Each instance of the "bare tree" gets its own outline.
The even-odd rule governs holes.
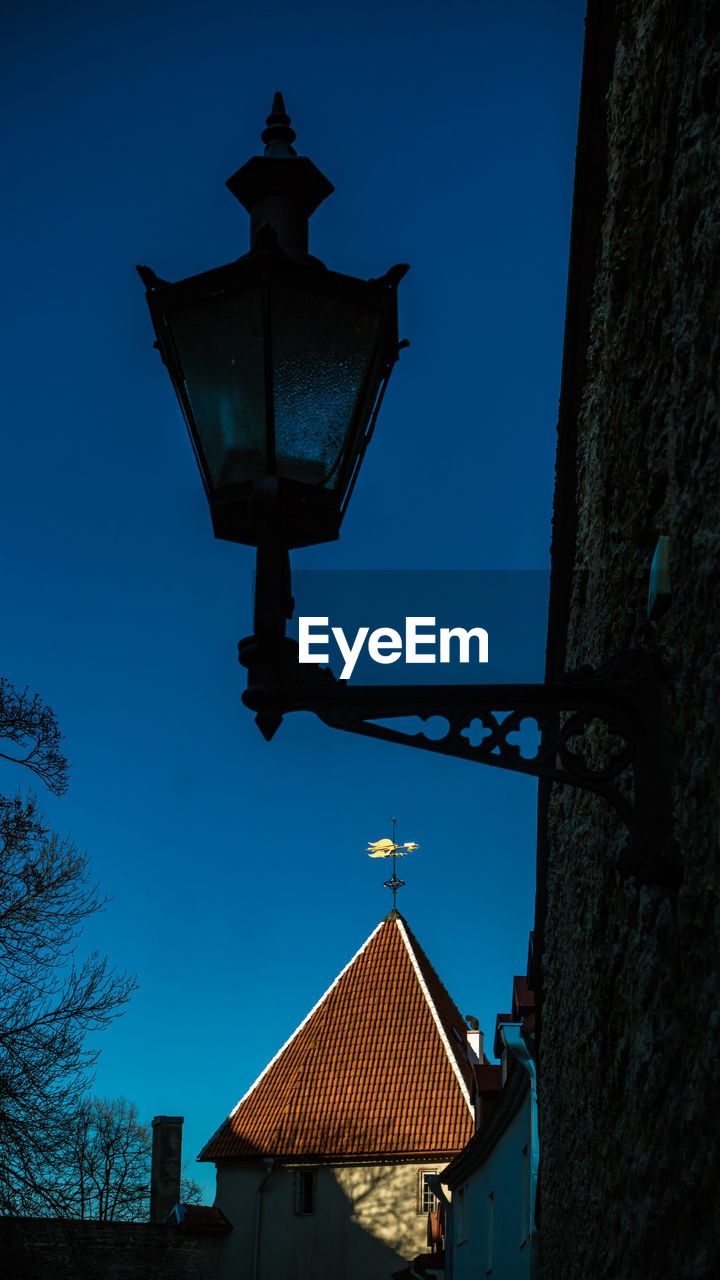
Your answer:
[[[117,975],[96,951],[80,960],[75,953],[84,921],[106,904],[90,881],[87,859],[69,838],[61,838],[50,830],[33,795],[0,796],[0,1212],[61,1212],[61,1201],[46,1174],[54,1167],[89,1086],[97,1051],[85,1048],[86,1033],[104,1026],[124,1006],[136,984],[125,975]],[[61,735],[53,712],[36,697],[17,693],[5,679],[0,685],[0,758],[27,767],[58,795],[66,789],[68,765],[60,750]]]
[[[135,1104],[121,1098],[112,1100],[95,1098],[86,1100],[80,1110],[67,1154],[68,1216],[72,1217],[135,1221],[147,1218],[152,1140],[150,1128],[139,1121]]]
[[[123,1098],[110,1099],[86,1098],[79,1109],[76,1120],[69,1133],[65,1149],[58,1154],[53,1172],[53,1194],[65,1217],[104,1220],[140,1221],[148,1218],[152,1146],[151,1127],[139,1121],[136,1105]],[[181,1184],[181,1198],[187,1203],[196,1203],[200,1197],[200,1189],[194,1181],[184,1178]]]
[[[5,750],[0,751],[0,758],[23,765],[35,773],[55,794],[62,794],[68,789],[68,763],[60,749],[62,735],[53,711],[41,702],[39,695],[31,696],[27,688],[19,694],[5,677],[0,677],[0,739],[6,739]]]

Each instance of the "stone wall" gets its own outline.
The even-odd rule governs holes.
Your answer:
[[[720,380],[720,2],[714,0],[629,0],[612,6],[618,32],[609,94],[598,101],[606,117],[607,183],[587,335],[580,335],[587,357],[580,415],[567,430],[577,430],[576,485],[557,502],[576,501],[576,554],[564,601],[549,625],[562,628],[568,668],[600,661],[639,641],[644,621],[650,559],[659,534],[670,536],[672,604],[656,627],[659,646],[674,670],[666,695],[674,754],[675,833],[686,869],[676,893],[621,878],[613,863],[625,835],[617,816],[599,799],[556,786],[550,800],[541,1059],[541,1252],[543,1280],[693,1278],[720,1275],[720,979],[719,975],[720,877],[718,822],[720,811],[720,465],[718,414]]]
[[[0,1218],[0,1269],[5,1280],[214,1280],[218,1270],[218,1258],[229,1236],[184,1235],[174,1226],[156,1224],[77,1221],[64,1223],[54,1219]]]

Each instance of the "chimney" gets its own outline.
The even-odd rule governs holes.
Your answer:
[[[153,1134],[150,1199],[150,1222],[163,1223],[180,1199],[182,1128],[184,1116],[155,1116],[152,1121]]]
[[[471,1015],[466,1015],[465,1021],[468,1025],[467,1033],[468,1056],[471,1063],[478,1063],[482,1064],[484,1060],[483,1043],[483,1033],[479,1028],[479,1024],[478,1019]]]

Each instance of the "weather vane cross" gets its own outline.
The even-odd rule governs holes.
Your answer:
[[[397,877],[396,870],[396,856],[405,856],[419,847],[417,843],[410,842],[400,845],[396,843],[396,827],[397,819],[392,817],[393,839],[385,838],[369,843],[367,851],[370,857],[377,858],[393,857],[393,872],[392,877],[384,882],[384,886],[391,890],[393,894],[393,910],[396,906],[396,894],[399,888],[404,887],[405,881]]]

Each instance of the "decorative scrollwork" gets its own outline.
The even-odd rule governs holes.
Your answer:
[[[671,838],[671,767],[662,710],[660,655],[641,649],[616,655],[596,670],[584,666],[555,684],[440,686],[349,686],[334,679],[326,669],[304,669],[302,682],[291,677],[297,665],[289,647],[269,658],[250,639],[241,645],[241,662],[249,668],[248,688],[243,701],[257,713],[258,725],[270,739],[286,713],[310,710],[331,727],[562,783],[596,793],[613,806],[629,829],[631,843],[617,861],[624,874],[634,874],[646,881],[675,887],[680,879],[679,859]],[[540,739],[534,756],[523,756],[519,744],[507,741],[528,719],[537,723]],[[388,722],[419,718],[426,723],[440,719],[448,727],[431,736]],[[485,731],[480,741],[472,745],[474,723]],[[583,755],[571,745],[578,738],[587,746]],[[621,780],[631,775],[632,786],[622,788]],[[607,739],[619,744],[607,750]]]
[[[400,888],[405,887],[406,882],[394,874],[391,878],[383,882],[383,886],[389,889],[393,892],[394,896]]]

